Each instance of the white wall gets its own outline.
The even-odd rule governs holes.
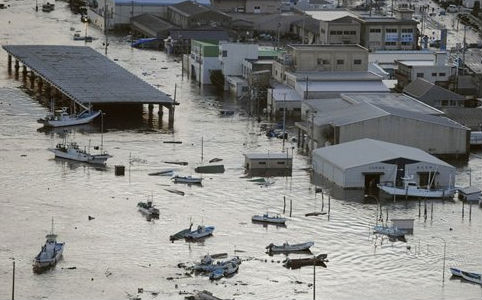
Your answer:
[[[242,71],[243,61],[246,59],[258,59],[258,44],[232,43],[219,43],[219,61],[221,62],[223,75],[226,76],[242,76]]]
[[[424,73],[423,78],[432,83],[434,83],[437,81],[448,81],[452,71],[453,67],[449,66],[442,66],[434,65],[432,66],[413,66],[411,72],[411,81],[413,81],[418,78],[417,77],[417,73]],[[445,74],[444,76],[440,76],[440,72]],[[432,76],[434,75],[431,73],[436,73],[436,76]]]

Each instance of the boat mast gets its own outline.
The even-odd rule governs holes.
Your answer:
[[[100,110],[101,114],[101,144],[100,149],[102,155],[103,152],[103,119],[104,113],[101,111]]]
[[[203,135],[201,138],[201,165],[203,162]]]
[[[12,282],[12,294],[11,299],[14,300],[15,298],[15,261],[13,261],[13,265]]]
[[[316,298],[316,292],[315,294],[316,288],[316,266],[315,261],[314,259],[313,261],[313,300],[317,299]],[[315,255],[314,258],[315,259]]]
[[[54,232],[54,219],[52,216],[51,223],[51,234],[55,233]]]

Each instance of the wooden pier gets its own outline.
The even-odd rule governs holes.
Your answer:
[[[5,45],[1,47],[8,53],[8,73],[14,72],[15,79],[19,80],[20,68],[25,86],[49,99],[70,104],[74,112],[78,108],[86,109],[89,105],[100,106],[108,105],[117,107],[126,106],[141,106],[147,104],[150,116],[153,111],[154,105],[158,105],[159,119],[162,123],[163,107],[167,108],[169,128],[173,128],[175,107],[178,103],[163,92],[137,77],[106,57],[89,47],[81,46],[55,46],[33,45]]]

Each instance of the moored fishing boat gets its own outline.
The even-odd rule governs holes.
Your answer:
[[[449,187],[441,189],[422,188],[413,180],[413,176],[408,177],[403,177],[402,179],[404,183],[402,187],[397,187],[392,185],[384,184],[379,184],[377,185],[379,189],[390,195],[395,196],[417,197],[420,198],[436,198],[453,197],[456,191],[455,187]]]
[[[33,271],[39,273],[53,266],[58,262],[62,255],[65,243],[56,241],[57,236],[53,230],[53,218],[52,220],[52,228],[50,234],[46,234],[46,243],[42,247],[40,252],[35,258],[33,262]]]
[[[468,281],[476,283],[482,285],[482,275],[477,273],[473,273],[469,272],[461,271],[462,278],[463,278]]]
[[[300,252],[309,251],[310,247],[314,245],[314,242],[310,241],[310,242],[295,244],[290,244],[286,242],[279,246],[275,245],[272,243],[265,248],[268,249],[268,253],[281,253]]]
[[[184,229],[174,234],[169,236],[170,241],[173,242],[176,240],[182,239],[185,238],[186,234],[190,233],[192,228],[192,223],[191,223],[189,228]]]
[[[296,269],[300,268],[304,266],[321,266],[326,268],[326,262],[327,254],[321,254],[315,257],[296,259],[291,259],[289,258],[285,260],[284,265],[287,268]]]
[[[199,225],[196,230],[190,232],[186,234],[185,235],[185,239],[190,240],[196,240],[204,238],[209,236],[212,235],[213,232],[215,228],[214,226],[205,226]]]
[[[252,217],[252,221],[255,222],[267,223],[276,224],[285,224],[286,220],[286,218],[283,218],[278,215],[274,216],[269,216],[268,214],[264,214],[262,215],[255,215]]]
[[[150,217],[158,218],[160,213],[158,208],[154,207],[152,198],[151,198],[146,201],[148,202],[138,202],[137,206],[139,211],[144,214],[145,214]]]
[[[55,148],[49,148],[48,150],[54,153],[56,158],[62,158],[81,162],[85,162],[90,164],[103,165],[106,163],[107,159],[113,157],[107,153],[103,151],[99,154],[92,154],[86,149],[80,149],[77,143],[73,142],[69,143],[58,143]]]
[[[200,178],[189,176],[175,176],[170,179],[174,181],[174,183],[179,183],[196,184],[201,184],[202,182],[202,178]]]

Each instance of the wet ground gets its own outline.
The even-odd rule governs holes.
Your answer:
[[[48,149],[60,141],[62,132],[39,132],[37,120],[48,111],[20,89],[21,83],[8,76],[6,68],[6,52],[0,56],[0,299],[10,298],[11,268],[12,257],[16,262],[16,299],[121,299],[137,293],[138,288],[144,288],[143,299],[183,299],[182,293],[206,289],[221,297],[241,299],[312,299],[312,268],[288,270],[281,265],[284,256],[268,256],[263,248],[270,243],[314,241],[313,254],[328,253],[328,268],[316,269],[317,299],[481,299],[482,290],[479,286],[451,278],[447,267],[442,284],[443,242],[435,237],[443,237],[447,243],[446,264],[473,271],[482,270],[482,210],[477,206],[472,207],[471,218],[467,205],[462,218],[462,204],[458,201],[436,201],[427,203],[427,219],[416,201],[384,202],[383,209],[392,217],[415,218],[415,232],[405,242],[392,242],[369,235],[377,210],[376,201],[364,201],[362,194],[346,199],[330,199],[330,216],[304,217],[304,213],[322,209],[321,194],[315,195],[307,169],[309,161],[295,150],[293,177],[280,177],[269,187],[259,186],[243,178],[244,152],[279,152],[282,147],[281,140],[265,138],[260,123],[246,115],[236,101],[212,94],[209,89],[202,90],[181,76],[180,63],[159,52],[131,49],[123,37],[115,37],[110,40],[109,57],[150,83],[171,94],[177,82],[180,105],[177,109],[174,133],[159,127],[156,113],[150,122],[146,111],[137,122],[128,122],[125,116],[106,118],[105,148],[113,155],[105,169],[54,159]],[[0,44],[61,44],[84,45],[73,41],[71,29],[85,31],[78,15],[71,15],[64,2],[56,2],[56,10],[49,14],[34,11],[34,1],[9,1],[10,7],[0,11]],[[221,252],[240,256],[244,261],[235,277],[212,283],[205,277],[184,276],[185,270],[177,267],[179,263],[197,261],[205,254]],[[191,175],[201,162],[201,136],[204,142],[204,160],[222,158],[227,170],[224,174],[205,175],[203,187],[172,184],[168,177],[147,176],[151,172],[170,167],[162,161],[189,161],[188,167],[178,167],[180,174]],[[63,260],[52,270],[40,275],[33,274],[31,264],[50,228],[51,217],[55,217],[55,230],[66,244]],[[199,243],[169,242],[170,235],[188,226],[191,219],[196,224],[215,225],[214,236]],[[458,167],[457,185],[467,185],[471,167],[473,184],[482,187],[481,159],[474,153],[467,166]],[[251,215],[267,212],[283,214],[283,196],[287,201],[285,216],[289,218],[286,228],[251,224]],[[99,123],[71,131],[68,137],[83,145],[100,143]],[[137,202],[146,200],[150,194],[161,211],[159,220],[147,221],[136,209]],[[100,39],[88,45],[102,52],[102,34],[90,27],[88,33]],[[126,176],[114,177],[114,165],[126,165]],[[237,113],[231,117],[219,117],[220,108],[234,109]],[[185,192],[184,197],[165,190],[175,189]],[[328,211],[328,197],[324,196],[324,211]],[[164,144],[175,139],[183,144]],[[157,297],[146,291],[159,291]],[[292,201],[292,217],[288,215]]]

